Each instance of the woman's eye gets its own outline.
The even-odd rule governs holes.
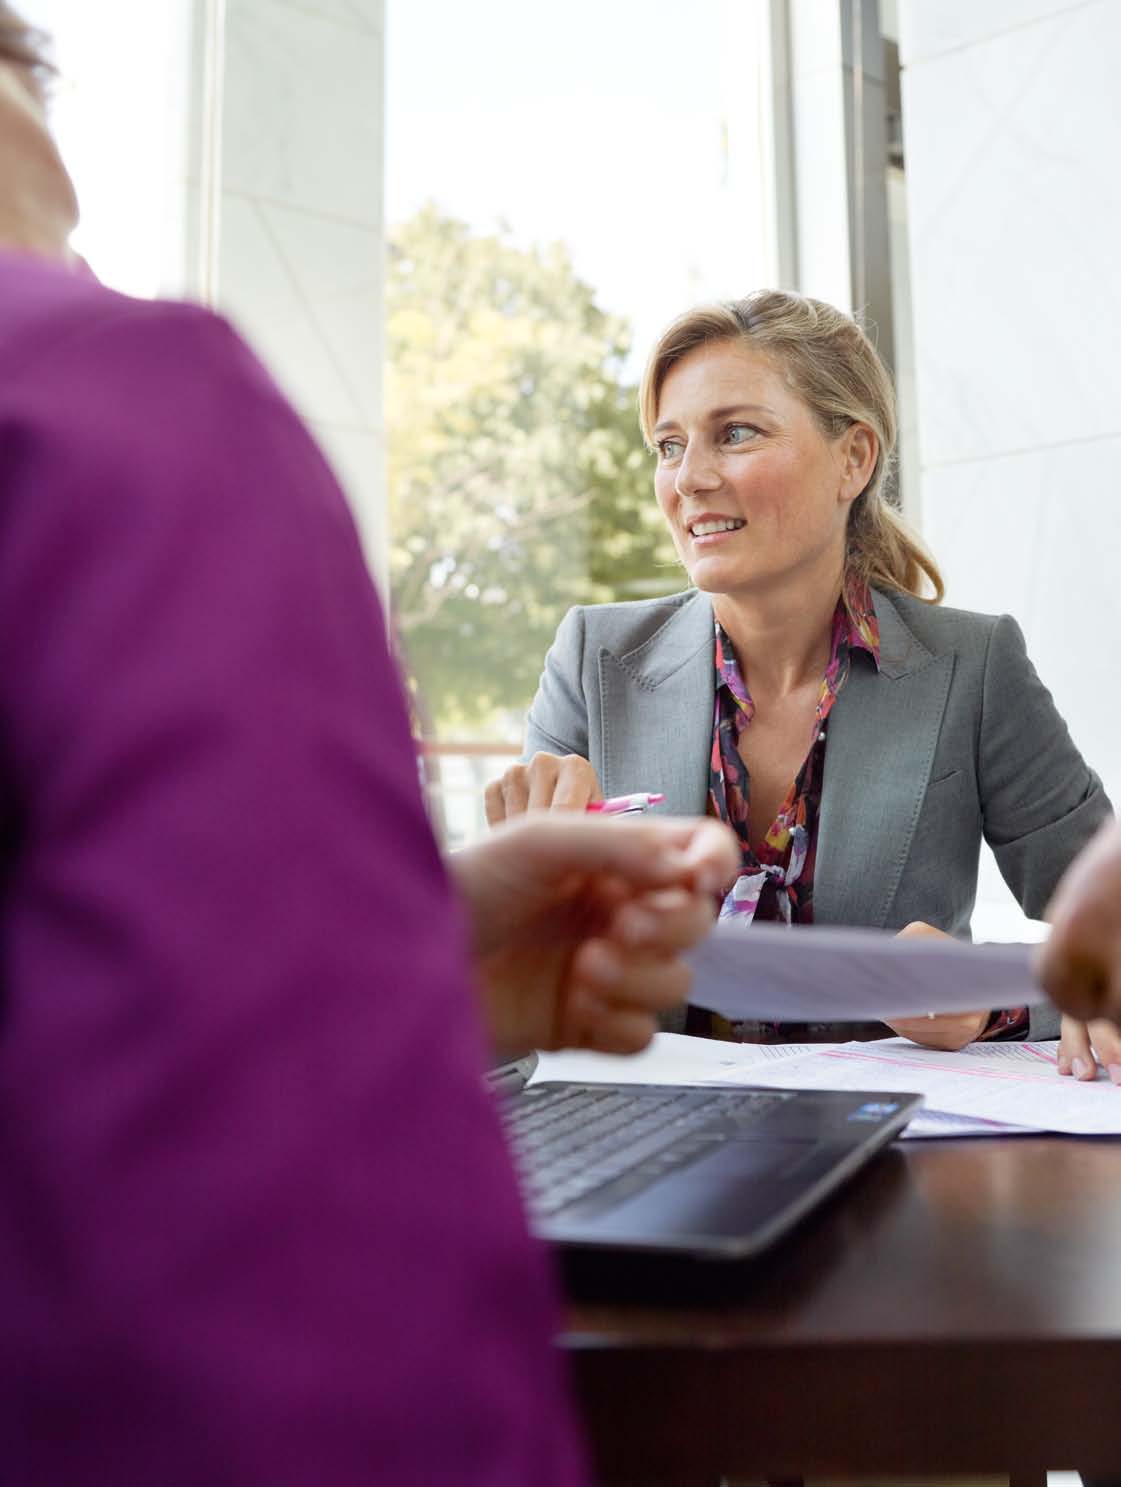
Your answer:
[[[726,442],[734,446],[748,443],[758,436],[758,430],[751,425],[741,424],[735,424],[728,427],[726,431]]]
[[[679,458],[684,446],[680,440],[672,439],[665,439],[658,442],[656,447],[660,458],[664,461],[668,461]]]

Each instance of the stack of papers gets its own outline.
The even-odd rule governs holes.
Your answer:
[[[1058,1076],[1055,1042],[975,1043],[957,1054],[925,1049],[899,1037],[867,1043],[776,1045],[739,1044],[660,1033],[646,1051],[631,1058],[585,1053],[542,1054],[533,1080],[568,1080],[583,1082],[748,1085],[791,1088],[912,1091],[924,1094],[926,1106],[903,1133],[909,1138],[926,1137],[1029,1134],[1037,1130],[1088,1135],[1121,1135],[1121,1091],[1103,1075],[1093,1084]]]
[[[873,1090],[885,1089],[921,1092],[930,1111],[999,1125],[1081,1135],[1121,1135],[1121,1092],[1102,1071],[1092,1084],[1058,1075],[1056,1042],[977,1042],[954,1054],[920,1047],[903,1038],[892,1039],[824,1047],[818,1053],[794,1058],[781,1064],[792,1087]],[[768,1068],[756,1082],[778,1084]]]

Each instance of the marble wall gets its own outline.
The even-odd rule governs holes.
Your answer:
[[[384,451],[382,413],[383,301],[383,0],[225,0],[216,288],[217,303],[248,335],[325,447],[350,496],[374,571],[384,577]]]
[[[1121,696],[1113,649],[1121,633],[1121,386],[1117,363],[1121,331],[1121,280],[1116,271],[1121,240],[1121,102],[1115,59],[1121,52],[1121,9],[1111,0],[899,0],[904,131],[921,461],[923,527],[947,574],[950,604],[1014,614],[1025,629],[1031,654],[1087,758],[1102,774],[1115,801],[1121,801]]]

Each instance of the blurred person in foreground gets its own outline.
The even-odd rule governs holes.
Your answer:
[[[1082,759],[1025,649],[1016,621],[944,607],[939,569],[885,494],[897,428],[891,377],[868,338],[851,317],[820,301],[765,289],[743,299],[687,311],[658,339],[644,371],[639,400],[643,434],[655,457],[653,491],[692,587],[672,597],[572,609],[560,626],[527,721],[525,758],[487,789],[488,818],[495,823],[537,806],[577,812],[601,794],[664,791],[668,810],[723,819],[737,832],[741,861],[723,888],[722,916],[739,923],[832,924],[969,936],[982,838],[990,844],[1005,880],[1029,917],[1040,917],[1063,872],[1111,811],[1100,781]],[[896,1021],[892,1030],[931,1046],[953,1050],[979,1038],[1054,1037],[1059,1029],[1054,1009],[1015,1007]],[[884,1024],[725,1023],[692,1007],[684,1030],[752,1041],[778,1042],[884,1036]]]
[[[551,1338],[556,1318],[545,1257],[530,1240],[493,1103],[484,1088],[485,1024],[500,1051],[572,1044],[622,1051],[639,1048],[688,983],[678,952],[703,934],[735,848],[715,824],[530,820],[443,865],[424,816],[402,697],[350,516],[321,455],[259,364],[221,320],[196,307],[126,300],[72,271],[67,239],[77,214],[73,191],[46,127],[37,37],[0,2],[0,778],[4,826],[0,924],[0,1436],[9,1487],[184,1484],[577,1483],[584,1471]]]
[[[1047,914],[1053,924],[1050,938],[1039,948],[1037,965],[1044,988],[1064,1013],[1060,1051],[1060,1071],[1088,1081],[1097,1077],[1099,1061],[1115,1084],[1121,1084],[1121,915],[1121,821],[1107,824],[1065,874]]]

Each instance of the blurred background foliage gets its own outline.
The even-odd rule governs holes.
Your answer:
[[[627,323],[597,307],[594,289],[579,278],[563,245],[520,249],[502,231],[485,236],[428,205],[389,236],[387,275],[387,415],[393,625],[412,690],[418,730],[426,737],[517,737],[556,626],[569,605],[671,593],[686,583],[652,496],[652,457],[643,447],[637,419],[635,386],[624,377],[631,339]]]

